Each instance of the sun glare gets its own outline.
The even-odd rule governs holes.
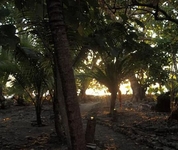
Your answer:
[[[110,93],[106,91],[108,90],[106,88],[100,89],[95,89],[89,88],[91,89],[87,89],[86,92],[87,95],[95,95],[99,96],[110,95]]]
[[[86,94],[88,95],[92,95],[101,96],[110,95],[110,93],[107,88],[102,87],[104,88],[100,89],[90,88],[86,90]],[[132,94],[132,89],[131,91],[130,83],[125,83],[127,84],[121,84],[120,89],[123,95],[124,94]]]

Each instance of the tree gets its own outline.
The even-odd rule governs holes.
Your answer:
[[[91,73],[91,77],[93,77],[101,84],[105,85],[108,89],[111,94],[110,107],[110,115],[113,116],[114,112],[115,106],[117,95],[118,89],[119,91],[119,86],[121,82],[122,81],[123,81],[125,76],[126,76],[128,72],[127,71],[129,70],[124,69],[124,65],[126,65],[127,58],[124,59],[119,61],[106,63],[103,69],[99,68],[100,67],[95,67],[94,71]]]
[[[67,111],[68,119],[75,123],[78,122],[81,127],[79,112],[72,109],[70,104],[74,105],[74,109],[78,109],[79,108],[77,103],[73,103],[73,101],[77,101],[76,96],[76,90],[72,70],[71,59],[68,63],[69,50],[68,43],[71,45],[71,49],[76,49],[71,52],[72,54],[76,52],[80,58],[87,58],[87,51],[90,49],[101,55],[102,61],[95,71],[100,70],[105,76],[107,75],[110,79],[114,79],[118,85],[122,79],[121,72],[124,70],[126,74],[128,69],[133,69],[132,75],[137,73],[137,85],[144,86],[145,89],[152,82],[149,80],[156,81],[161,81],[157,79],[163,79],[161,73],[157,75],[155,74],[162,69],[165,63],[161,62],[159,65],[160,58],[155,55],[159,55],[161,53],[151,53],[156,57],[152,57],[154,60],[151,64],[152,59],[147,59],[146,63],[144,63],[150,51],[141,51],[144,46],[144,42],[150,45],[152,43],[147,41],[152,37],[144,36],[152,31],[145,31],[144,25],[145,23],[143,20],[152,16],[157,20],[162,20],[165,27],[167,24],[167,20],[177,23],[176,19],[177,9],[177,1],[156,1],[152,2],[136,0],[128,1],[113,1],[109,0],[93,1],[90,0],[86,1],[63,1],[64,7],[60,7],[64,11],[59,10],[55,11],[60,15],[53,14],[54,11],[48,7],[50,19],[52,34],[49,32],[44,32],[44,26],[48,26],[48,19],[46,16],[46,3],[41,0],[32,0],[28,1],[22,0],[15,0],[15,6],[21,10],[19,21],[15,26],[19,29],[23,29],[23,33],[28,32],[32,33],[35,37],[40,38],[46,49],[51,52],[44,54],[54,60],[53,66],[55,83],[55,99],[54,107],[58,105],[59,100],[64,100]],[[12,20],[8,18],[5,22],[1,20],[1,24],[3,22],[2,29],[3,27],[6,35],[6,31],[15,31],[13,26],[8,23]],[[10,44],[16,40],[14,35],[7,38],[0,37],[0,43]],[[9,11],[5,8],[11,4],[13,4],[9,1],[0,9],[1,13],[1,17],[8,15]],[[118,68],[118,64],[122,64],[122,62],[125,58],[126,55],[134,59],[128,59],[127,66],[121,65],[122,69]],[[62,4],[58,0],[49,2],[48,0],[48,4],[54,4],[54,6],[61,6]],[[77,120],[74,122],[71,113],[75,111]],[[74,125],[69,125],[72,132],[71,134],[75,134],[74,129],[75,129]],[[173,51],[173,58],[175,63],[176,51]],[[111,76],[108,72],[109,70],[115,72]],[[55,44],[55,51],[53,51],[53,45],[53,41]],[[45,38],[53,36],[53,40],[50,38],[46,40]],[[61,19],[55,20],[58,16],[62,17]],[[147,78],[142,78],[146,72]],[[66,39],[66,34],[68,34],[69,40]],[[65,16],[65,26],[63,16]],[[122,70],[118,74],[117,73],[118,70]],[[119,87],[114,84],[114,88]],[[55,111],[57,117],[59,113]],[[111,91],[117,91],[110,88]],[[66,25],[67,31],[64,29]],[[37,43],[40,41],[36,41],[33,43]],[[142,67],[138,65],[142,63]],[[167,54],[164,50],[164,55]],[[136,65],[133,68],[132,64]],[[137,27],[135,29],[135,23]],[[60,39],[57,37],[63,37]],[[143,47],[139,47],[140,44]],[[142,58],[140,60],[140,54]],[[77,62],[75,60],[73,64]],[[136,66],[139,68],[134,68]],[[119,79],[116,78],[117,75]]]
[[[54,47],[55,51],[54,52],[56,56],[57,63],[59,74],[61,79],[63,95],[64,97],[66,109],[68,117],[69,127],[72,146],[70,149],[77,150],[85,150],[86,148],[85,140],[83,130],[80,113],[79,105],[77,99],[76,87],[75,83],[74,74],[72,68],[72,63],[69,48],[67,36],[66,31],[66,27],[64,22],[63,9],[62,1],[58,0],[55,0],[51,1],[47,0],[47,7],[49,18],[50,27],[52,34],[54,43]]]
[[[177,14],[173,12],[176,12],[178,8],[177,7],[177,1],[169,1],[169,2],[165,0],[162,1],[158,0],[149,1],[143,0],[144,1],[138,0],[127,0],[123,2],[124,1],[116,1],[106,0],[102,0],[100,5],[104,5],[102,6],[105,7],[105,12],[110,12],[110,14],[114,15],[118,15],[118,12],[121,12],[125,14],[128,18],[132,18],[132,19],[136,17],[137,18],[142,14],[143,14],[142,17],[144,17],[147,15],[154,17],[155,20],[162,21],[169,21],[177,24],[178,22],[177,18]]]
[[[2,4],[4,2],[0,2],[0,13],[1,11],[0,20],[0,24],[1,22],[0,29],[0,55],[1,59],[0,68],[1,68],[0,75],[1,76],[0,83],[0,100],[1,108],[5,108],[5,98],[3,92],[4,94],[4,88],[8,80],[8,78],[12,71],[13,70],[15,69],[13,62],[12,52],[11,54],[10,50],[13,50],[18,42],[19,42],[19,38],[15,35],[16,29],[14,25],[8,20],[8,18],[10,14],[10,12],[7,6],[8,5],[4,5],[4,8]]]
[[[45,73],[49,75],[47,80],[43,80],[47,83],[45,83],[48,88],[50,87],[50,89],[48,90],[53,101],[54,119],[56,132],[60,140],[65,140],[64,136],[63,129],[64,126],[66,138],[68,139],[68,129],[66,128],[67,124],[63,116],[65,116],[65,112],[63,108],[64,108],[62,102],[62,96],[59,95],[59,90],[56,91],[57,88],[60,89],[60,84],[61,83],[56,80],[59,80],[58,75],[57,73],[56,75],[56,64],[55,60],[53,56],[54,53],[51,32],[49,28],[49,26],[46,9],[46,5],[45,1],[40,0],[38,1],[34,0],[31,4],[31,1],[27,2],[23,1],[15,0],[15,5],[17,9],[18,9],[17,14],[19,14],[17,18],[15,18],[15,22],[19,32],[18,33],[21,39],[25,36],[28,38],[31,37],[31,44],[36,47],[38,46],[43,51],[40,51],[41,55],[40,66],[38,64],[38,67],[42,67],[43,68]],[[59,115],[61,115],[63,119],[63,122],[61,122]],[[57,82],[54,83],[54,80]],[[58,87],[55,86],[58,85]],[[36,109],[39,110],[41,109]]]
[[[42,66],[42,62],[41,62],[43,55],[37,51],[37,46],[35,51],[32,47],[23,47],[22,43],[21,45],[18,45],[15,52],[15,55],[17,66],[18,69],[14,72],[12,74],[15,79],[13,82],[14,86],[18,84],[19,85],[23,88],[23,92],[26,92],[34,104],[35,106],[36,113],[37,125],[40,126],[42,125],[41,114],[43,99],[43,94],[47,92],[49,90],[51,90],[46,83],[49,82],[48,78],[50,78],[49,75]]]
[[[131,87],[133,91],[133,95],[132,99],[135,100],[144,100],[145,96],[145,93],[147,89],[151,84],[155,84],[158,83],[162,85],[167,78],[168,78],[168,74],[167,70],[165,70],[162,68],[168,65],[168,58],[163,50],[160,46],[151,47],[150,45],[144,42],[139,42],[141,43],[138,43],[135,49],[135,51],[132,55],[132,61],[134,64],[134,70],[128,77],[131,83]]]
[[[137,36],[132,32],[132,30],[127,23],[123,24],[118,22],[110,23],[108,22],[101,27],[95,30],[92,36],[93,37],[92,42],[92,48],[95,55],[95,53],[101,57],[98,57],[99,63],[96,60],[96,64],[94,64],[94,69],[90,69],[90,77],[94,77],[97,81],[106,86],[111,93],[110,114],[113,115],[113,113],[117,96],[117,91],[118,93],[120,83],[124,80],[125,80],[127,76],[132,69],[133,68],[131,60],[131,54],[132,50],[133,50],[131,45],[135,43],[133,39]],[[132,34],[129,36],[127,35]]]

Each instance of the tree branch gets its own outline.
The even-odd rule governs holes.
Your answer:
[[[155,10],[157,12],[153,13],[155,20],[161,20],[159,21],[167,20],[175,23],[178,24],[178,20],[173,18],[167,14],[167,12],[163,10],[159,7],[158,2],[156,5],[153,3],[146,4],[140,3],[135,0],[132,0],[132,2],[131,6],[141,6],[151,8]],[[165,17],[160,17],[158,16],[159,12],[163,14]]]
[[[116,14],[114,13],[118,10],[126,9],[126,7],[131,7],[140,6],[150,8],[156,11],[154,12],[149,11],[149,13],[153,14],[153,15],[156,21],[157,20],[162,21],[167,20],[172,22],[178,24],[178,19],[175,19],[170,16],[166,11],[160,8],[158,2],[159,4],[159,0],[155,3],[155,2],[146,3],[148,4],[138,2],[137,0],[131,0],[131,3],[126,6],[120,7],[116,7],[116,6],[115,2],[113,7],[110,6],[103,0],[104,3],[113,14]],[[160,12],[163,16],[164,17],[160,17],[159,14]],[[137,9],[136,7],[135,9]],[[143,9],[144,11],[144,8]]]

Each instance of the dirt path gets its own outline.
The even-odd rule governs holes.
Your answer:
[[[124,104],[122,109],[117,108],[117,112],[114,120],[109,117],[102,109],[102,105],[100,104],[96,106],[92,106],[96,112],[98,112],[96,129],[95,136],[96,142],[99,147],[103,150],[178,150],[178,121],[174,120],[170,122],[167,119],[170,113],[157,112],[151,111],[150,107],[152,104],[146,101],[144,102],[133,103],[131,102],[127,102]],[[92,108],[89,112],[90,113],[92,112]]]
[[[99,102],[92,102],[88,103],[80,104],[80,110],[82,115],[88,113],[92,110],[98,107],[101,103]]]
[[[116,132],[108,127],[97,123],[96,127],[95,136],[95,140],[97,144],[98,145],[99,145],[98,149],[107,150],[151,150],[151,149],[144,145],[141,145],[135,141],[128,138],[126,135]],[[93,103],[89,103],[83,104],[79,107],[81,107],[81,113],[83,116],[83,117],[88,115],[94,111],[98,111],[101,107],[101,103],[97,102]],[[86,125],[87,121],[85,119],[84,121],[84,127],[86,127]]]

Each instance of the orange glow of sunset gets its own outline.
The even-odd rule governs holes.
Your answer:
[[[97,89],[93,88],[89,88],[86,90],[86,94],[89,95],[98,95],[99,96],[110,95],[110,93],[106,87],[102,87],[104,88]],[[125,83],[127,84],[121,84],[120,88],[123,95],[124,94],[131,94],[132,92],[130,85],[130,83]]]

